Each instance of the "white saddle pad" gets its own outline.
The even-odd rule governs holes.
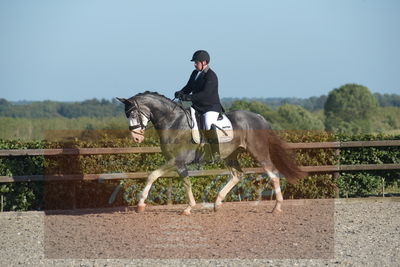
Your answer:
[[[233,128],[231,122],[228,117],[224,114],[222,114],[222,119],[220,119],[216,122],[218,139],[219,143],[223,143],[230,142],[233,138]],[[191,106],[190,111],[191,109],[191,115],[193,123],[192,134],[193,141],[197,144],[200,144],[201,140],[201,137],[196,118],[195,113],[196,112]]]

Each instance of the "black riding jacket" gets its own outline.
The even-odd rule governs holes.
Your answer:
[[[209,111],[223,112],[223,108],[220,101],[218,90],[218,80],[217,76],[214,71],[207,67],[199,76],[195,81],[195,79],[198,72],[197,70],[194,70],[191,75],[188,82],[181,90],[182,93],[187,94],[191,93],[192,101],[192,105],[194,109],[203,114]]]

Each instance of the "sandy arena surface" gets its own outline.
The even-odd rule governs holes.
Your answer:
[[[400,266],[400,198],[370,198],[364,199],[306,200],[285,200],[282,214],[272,214],[273,201],[226,203],[216,214],[207,206],[198,204],[190,217],[179,214],[186,207],[181,205],[167,206],[149,206],[144,213],[139,214],[126,209],[81,210],[57,212],[8,212],[0,213],[0,266],[192,266],[379,266]]]

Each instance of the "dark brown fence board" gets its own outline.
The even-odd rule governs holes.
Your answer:
[[[142,153],[160,153],[161,151],[160,147],[130,147],[128,148],[76,148],[54,149],[14,149],[0,150],[0,156],[38,156],[42,155],[46,156],[65,155],[87,155],[110,154],[119,154]],[[337,142],[324,142],[302,143],[287,143],[287,148],[292,149],[326,149],[358,147],[375,147],[396,146],[400,146],[400,140],[385,140],[381,141],[359,141]]]
[[[342,142],[340,147],[344,147],[348,148],[355,147],[381,147],[396,146],[400,146],[400,140],[381,140],[379,141],[352,141]]]
[[[339,148],[341,147],[341,143],[339,142],[313,142],[311,143],[287,143],[287,148],[290,149],[322,149]]]
[[[54,149],[22,149],[0,150],[0,156],[46,156],[69,155],[87,155],[110,154],[121,154],[144,153],[160,153],[161,151],[160,147],[131,147],[129,148],[76,148]]]
[[[13,182],[40,181],[61,181],[84,180],[109,180],[132,179],[140,179],[147,178],[150,172],[136,172],[134,173],[119,173],[87,174],[63,175],[35,175],[13,176],[0,176],[0,183]],[[376,170],[400,170],[400,164],[365,164],[361,165],[335,165],[313,166],[302,166],[301,169],[307,172],[314,173],[324,173],[346,171]],[[213,170],[201,170],[189,171],[189,176],[194,177],[205,176],[228,175],[231,173],[226,169],[215,169]],[[246,174],[261,174],[266,172],[261,168],[242,168]],[[169,172],[162,176],[163,178],[172,177],[178,177],[177,172]]]

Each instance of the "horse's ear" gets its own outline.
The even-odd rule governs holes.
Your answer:
[[[128,100],[124,98],[120,98],[116,97],[116,99],[124,104],[128,104],[130,102]]]

